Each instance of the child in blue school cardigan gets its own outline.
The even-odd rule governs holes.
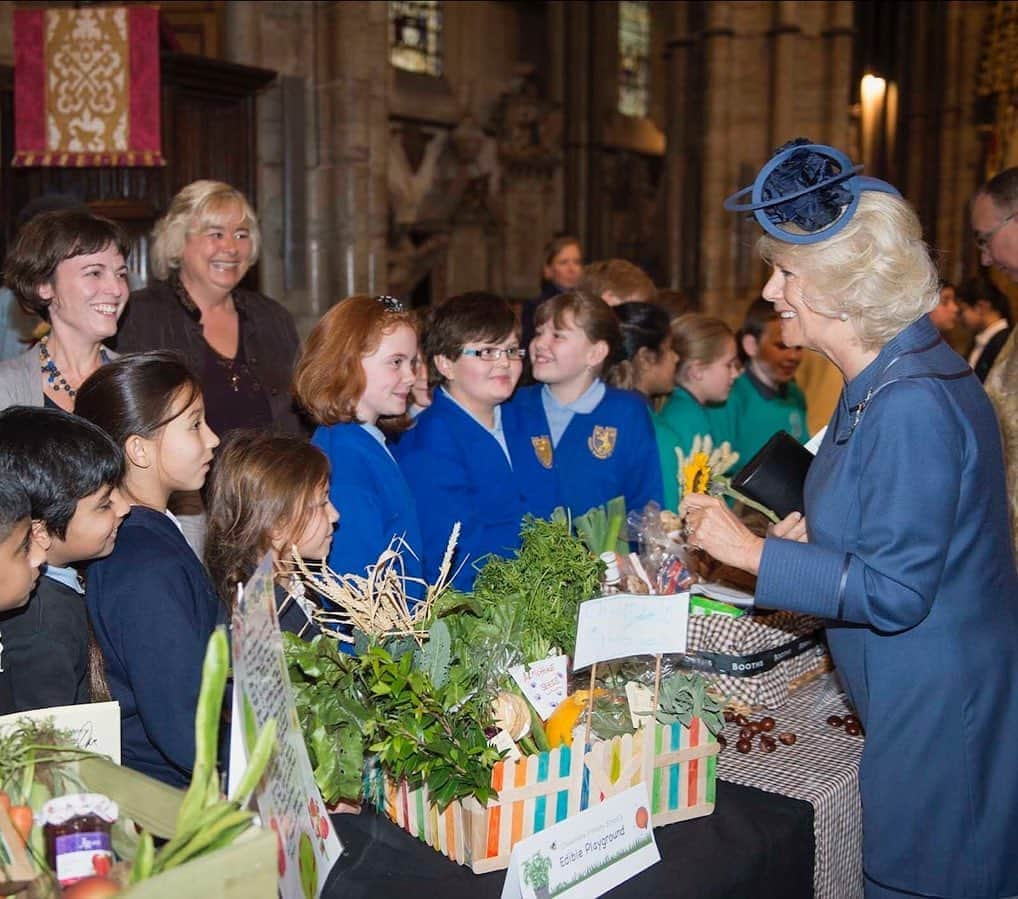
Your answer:
[[[399,433],[409,427],[408,401],[415,378],[418,342],[413,316],[395,298],[360,295],[341,300],[314,326],[294,375],[294,396],[318,426],[311,441],[324,452],[331,466],[329,498],[341,516],[328,557],[328,566],[337,573],[363,575],[395,541],[405,543],[400,549],[405,575],[418,581],[424,573],[420,561],[422,543],[416,501],[388,445],[387,434]],[[420,596],[419,583],[408,581],[408,594]]]
[[[479,563],[487,554],[508,555],[519,546],[519,534],[524,514],[547,517],[557,502],[554,474],[542,465],[532,451],[511,453],[508,437],[518,426],[517,416],[503,405],[512,395],[522,372],[524,351],[519,344],[519,327],[513,310],[501,296],[474,291],[450,299],[434,311],[423,342],[433,388],[431,405],[420,414],[413,429],[403,435],[395,452],[416,500],[423,533],[422,551],[426,578],[432,582],[437,577],[452,526],[459,521],[461,530],[453,566],[456,589],[471,590]]]
[[[662,502],[662,483],[651,416],[644,397],[634,392],[606,386],[600,377],[605,369],[620,358],[621,340],[618,322],[611,308],[602,300],[575,291],[549,299],[536,311],[536,333],[529,349],[536,385],[519,390],[510,405],[522,423],[519,451],[530,451],[544,467],[555,472],[560,502],[576,516],[621,495],[628,510],[642,509],[649,501]]]
[[[75,412],[103,428],[123,450],[127,466],[121,489],[131,508],[118,533],[113,553],[92,563],[87,572],[86,603],[95,638],[103,654],[110,694],[120,704],[123,764],[179,788],[190,783],[195,753],[194,724],[204,656],[209,637],[226,616],[204,567],[189,545],[167,507],[171,493],[202,488],[219,440],[206,424],[200,382],[176,353],[157,351],[122,356],[97,369],[76,392]]]

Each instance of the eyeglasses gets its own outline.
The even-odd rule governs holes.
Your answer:
[[[526,349],[521,347],[500,348],[486,347],[475,349],[470,348],[462,350],[461,355],[477,357],[486,362],[494,362],[500,360],[504,356],[510,361],[518,361],[526,358]]]
[[[1016,210],[1002,220],[989,231],[975,234],[975,240],[977,247],[981,252],[985,252],[996,235],[1000,231],[1010,222],[1018,216],[1018,210]]]

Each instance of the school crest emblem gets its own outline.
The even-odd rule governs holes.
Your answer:
[[[552,469],[553,454],[551,441],[549,436],[542,435],[532,437],[531,442],[538,460],[545,469]]]
[[[588,446],[591,452],[597,459],[606,460],[612,456],[617,438],[617,428],[609,426],[595,426],[591,435],[588,439]]]

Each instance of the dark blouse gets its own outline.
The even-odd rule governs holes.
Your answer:
[[[274,428],[283,431],[306,434],[308,430],[297,414],[290,391],[293,370],[300,344],[293,318],[279,303],[256,292],[237,287],[232,294],[239,318],[240,341],[243,346],[245,363],[260,384],[269,407]],[[154,282],[146,288],[132,292],[116,337],[116,347],[119,352],[133,352],[161,349],[181,352],[193,370],[201,376],[205,374],[207,343],[204,338],[200,310],[186,294],[178,291],[172,283]],[[207,413],[211,421],[220,413],[207,401]],[[257,426],[256,422],[245,422],[246,426]]]
[[[221,439],[230,431],[243,428],[270,429],[273,423],[271,409],[261,383],[246,361],[243,336],[241,332],[236,356],[232,359],[222,356],[204,340],[204,361],[202,380],[207,424]]]

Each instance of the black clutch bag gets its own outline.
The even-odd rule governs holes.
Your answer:
[[[804,512],[803,490],[806,477],[814,455],[785,431],[777,431],[732,480],[732,486],[741,493],[771,510],[781,519],[794,511]]]

